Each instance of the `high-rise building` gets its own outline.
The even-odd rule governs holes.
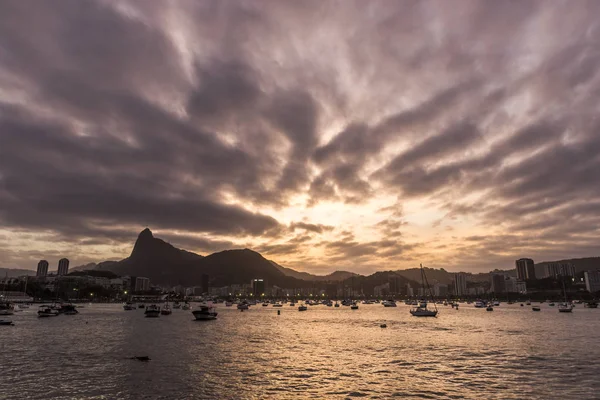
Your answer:
[[[266,290],[264,279],[254,279],[251,281],[252,293],[255,296],[260,296],[265,293],[265,288]]]
[[[491,287],[490,291],[496,294],[503,293],[506,291],[505,280],[505,276],[502,274],[496,274],[492,273],[491,276]]]
[[[560,276],[565,277],[575,277],[575,266],[570,263],[560,263],[552,262],[554,263],[549,263],[544,266],[544,276],[547,277],[556,278]]]
[[[63,276],[68,274],[69,264],[69,260],[65,258],[63,258],[59,260],[58,265],[58,273],[56,273],[60,276]]]
[[[37,271],[36,276],[40,277],[44,277],[47,276],[48,272],[48,268],[49,264],[48,261],[44,260],[40,260],[37,267]]]
[[[515,265],[516,263],[517,280],[521,281],[530,280],[536,280],[534,260],[526,258],[521,258],[523,259],[516,260]]]
[[[454,293],[458,296],[462,296],[467,294],[467,274],[459,272],[454,275],[454,284],[456,293]]]
[[[588,271],[585,271],[584,274],[586,288],[588,292],[593,293],[600,291],[600,270],[592,270]]]
[[[134,290],[136,292],[146,291],[150,290],[150,279],[145,277],[135,277],[135,281]]]

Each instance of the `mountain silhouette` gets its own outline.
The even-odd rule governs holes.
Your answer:
[[[266,280],[269,285],[277,285],[282,287],[297,288],[305,287],[307,282],[287,276],[276,268],[272,263],[257,252],[247,249],[227,250],[204,257],[191,252],[179,249],[168,243],[154,236],[150,229],[146,228],[139,234],[129,257],[117,262],[109,261],[97,264],[94,268],[113,272],[119,275],[140,276],[149,278],[152,284],[165,285],[182,285],[189,286],[200,285],[204,274],[208,275],[210,286],[217,287],[235,284],[249,284],[252,279],[260,278]]]

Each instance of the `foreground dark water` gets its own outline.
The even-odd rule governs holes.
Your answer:
[[[79,315],[37,319],[35,307],[13,316],[14,327],[0,327],[0,399],[226,399],[366,398],[503,399],[600,399],[600,309],[584,309],[581,304],[570,314],[562,314],[544,303],[539,314],[529,308],[503,304],[491,313],[465,304],[458,311],[442,306],[439,318],[411,318],[406,305],[390,308],[376,305],[361,305],[359,310],[314,306],[304,313],[285,305],[278,317],[276,309],[258,305],[243,313],[233,308],[218,307],[219,320],[194,322],[190,311],[174,310],[173,315],[152,319],[143,318],[143,310],[123,311],[120,305],[87,305]],[[149,355],[153,360],[145,363],[128,359],[135,355]],[[382,322],[387,323],[387,329],[379,328]]]

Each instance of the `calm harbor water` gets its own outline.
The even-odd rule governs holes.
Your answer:
[[[152,319],[144,318],[143,310],[123,311],[120,305],[95,304],[81,309],[79,315],[37,319],[35,306],[12,317],[15,327],[0,327],[0,399],[289,399],[308,398],[329,399],[361,397],[375,399],[404,398],[459,399],[600,399],[600,347],[597,342],[600,329],[600,309],[586,309],[579,304],[572,314],[563,314],[543,303],[541,312],[532,312],[530,308],[504,304],[490,312],[464,304],[457,310],[442,306],[439,318],[416,318],[409,315],[409,307],[401,304],[396,308],[385,308],[379,304],[365,305],[354,311],[346,307],[312,306],[306,313],[285,305],[278,317],[276,308],[256,306],[245,312],[219,305],[219,319],[212,321],[194,321],[190,311],[174,310],[173,315]],[[153,360],[146,363],[128,359],[135,355],[149,355]]]

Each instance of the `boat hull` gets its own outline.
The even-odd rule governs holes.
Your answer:
[[[437,311],[427,310],[411,310],[410,312],[412,316],[419,317],[436,317],[437,315]]]
[[[214,312],[216,313],[207,313],[209,314],[203,313],[195,313],[193,314],[196,320],[213,320],[217,318],[218,313]]]

